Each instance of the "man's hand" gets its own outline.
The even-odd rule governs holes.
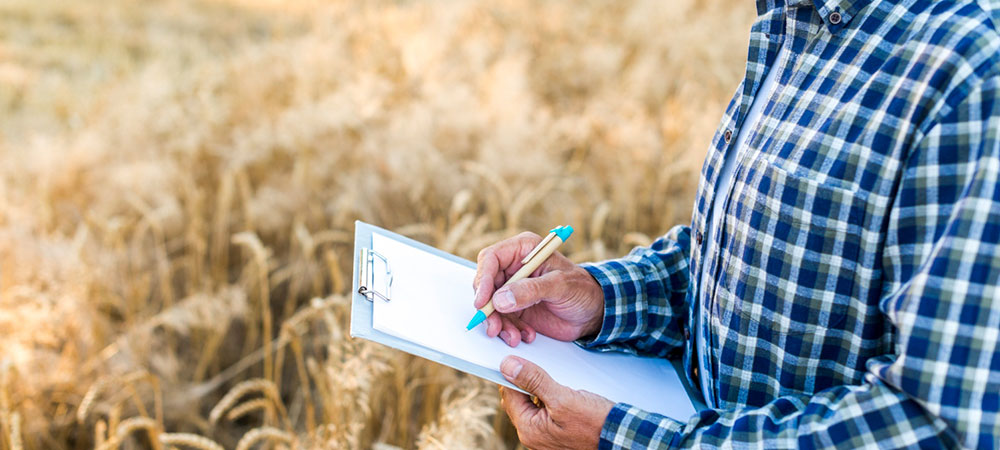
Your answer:
[[[578,391],[556,383],[543,369],[532,363],[514,356],[507,356],[499,368],[506,379],[522,389],[535,395],[542,403],[538,407],[528,396],[515,390],[501,387],[501,402],[516,429],[521,443],[532,449],[577,449],[596,448],[605,419],[615,404],[607,399],[587,391]]]
[[[529,277],[498,290],[522,265],[521,260],[543,239],[536,234],[526,232],[488,247],[479,253],[474,288],[476,292],[474,307],[481,308],[492,298],[497,314],[491,314],[487,319],[487,335],[491,337],[499,336],[512,348],[522,341],[530,343],[534,340],[536,331],[553,338],[565,341],[570,341],[596,333],[600,330],[604,309],[604,298],[602,289],[588,272],[557,252],[551,256]]]

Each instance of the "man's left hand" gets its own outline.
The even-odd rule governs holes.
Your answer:
[[[500,369],[505,378],[513,384],[537,397],[542,404],[537,405],[526,395],[515,390],[501,387],[501,403],[517,430],[520,442],[531,449],[574,449],[597,448],[602,427],[614,403],[607,399],[587,391],[574,390],[557,383],[540,367],[519,357],[507,356],[501,364]]]

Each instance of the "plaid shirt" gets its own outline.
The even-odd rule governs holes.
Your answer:
[[[972,0],[944,1],[761,0],[752,30],[746,76],[724,115],[703,168],[691,227],[676,227],[648,247],[635,249],[625,258],[585,266],[604,288],[606,307],[602,331],[584,347],[684,358],[689,378],[707,377],[709,408],[682,422],[618,403],[610,413],[601,433],[601,447],[807,447],[1000,447],[1000,67],[999,14]],[[758,127],[747,136],[746,149],[737,153],[730,189],[714,192],[719,171],[768,67],[778,71],[775,92],[766,102]],[[725,195],[721,230],[706,230],[706,211],[716,195]],[[705,350],[692,348],[698,332],[704,333]],[[785,39],[791,47],[776,58]]]

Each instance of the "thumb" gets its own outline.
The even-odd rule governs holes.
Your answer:
[[[510,313],[525,309],[544,300],[552,299],[559,295],[566,295],[564,273],[557,271],[553,271],[538,277],[526,278],[515,282],[503,287],[495,292],[492,297],[494,308],[501,313]]]
[[[554,381],[542,368],[531,362],[515,356],[508,356],[501,362],[500,369],[505,378],[516,386],[529,393],[536,396],[548,405],[555,402],[558,395],[565,387]]]

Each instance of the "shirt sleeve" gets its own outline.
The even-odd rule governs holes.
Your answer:
[[[582,347],[606,351],[620,351],[636,354],[666,356],[681,349],[684,342],[682,328],[688,317],[686,294],[689,280],[690,228],[685,226],[676,226],[648,247],[637,247],[623,258],[596,263],[583,264],[584,268],[598,281],[604,292],[605,308],[601,330],[596,337],[577,341]]]
[[[951,93],[954,107],[944,111],[916,141],[905,161],[890,213],[884,253],[885,278],[897,287],[883,296],[879,308],[896,330],[896,352],[869,360],[863,385],[833,387],[811,395],[780,396],[764,406],[731,410],[703,410],[685,424],[623,404],[616,405],[607,418],[601,436],[601,448],[670,447],[802,448],[913,447],[943,447],[996,448],[1000,443],[1000,305],[1000,183],[1000,84],[995,76],[974,88]]]

